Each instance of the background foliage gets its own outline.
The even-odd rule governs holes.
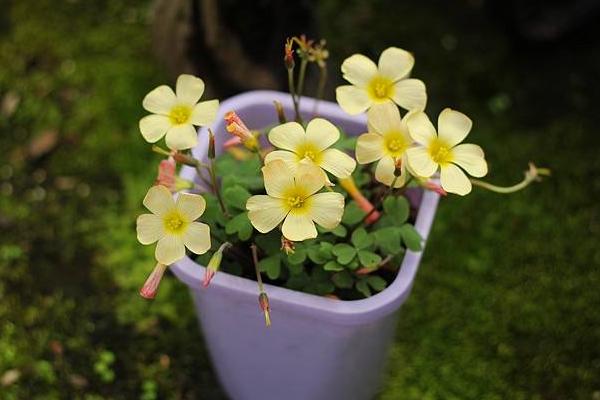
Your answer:
[[[466,113],[476,122],[470,139],[486,148],[491,180],[507,184],[518,180],[530,159],[554,169],[553,179],[509,198],[476,190],[466,199],[451,196],[442,202],[412,295],[402,310],[398,330],[380,397],[384,399],[541,399],[600,399],[600,248],[598,135],[594,112],[600,96],[598,28],[577,31],[550,45],[533,45],[511,37],[490,20],[479,2],[447,2],[443,5],[329,0],[319,3],[315,10],[322,36],[330,39],[332,76],[343,58],[356,50],[373,57],[390,44],[413,50],[417,60],[414,76],[428,82],[430,116],[449,105]],[[137,290],[152,267],[151,249],[138,246],[133,225],[157,159],[138,134],[137,121],[142,116],[141,99],[147,91],[169,79],[151,54],[147,1],[23,1],[8,2],[0,18],[0,399],[224,398],[209,364],[185,287],[170,276],[163,282],[158,300],[148,303],[137,296]]]

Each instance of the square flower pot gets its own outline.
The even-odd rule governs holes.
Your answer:
[[[201,287],[205,268],[186,257],[170,267],[174,274],[188,286],[193,296],[196,310],[214,367],[227,394],[234,400],[333,400],[370,399],[377,393],[380,377],[386,358],[387,351],[393,339],[399,309],[409,295],[423,252],[407,251],[397,276],[387,288],[369,298],[351,301],[336,300],[265,284],[271,305],[273,326],[266,328],[257,301],[258,294],[256,281],[220,272],[214,277],[209,288]],[[230,136],[225,129],[223,115],[234,109],[252,130],[274,125],[278,121],[273,105],[274,100],[281,102],[288,117],[294,115],[290,94],[271,91],[251,91],[222,101],[214,127],[217,151]],[[318,115],[329,120],[350,134],[357,135],[366,131],[366,116],[348,116],[334,103],[321,101],[318,108]],[[415,227],[424,239],[428,237],[440,195],[427,191],[411,199],[418,210]],[[205,159],[209,136],[205,128],[199,133],[199,145],[193,151],[196,158]],[[313,115],[314,99],[302,98],[301,113],[309,120]],[[194,168],[184,167],[181,173],[182,177],[198,182]]]

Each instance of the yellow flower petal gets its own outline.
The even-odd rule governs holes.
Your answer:
[[[427,102],[427,97],[425,84],[421,80],[415,79],[404,79],[394,84],[394,89],[393,99],[395,103],[407,110],[424,110]]]
[[[283,198],[287,190],[295,185],[293,175],[283,160],[274,160],[274,161],[267,163],[262,169],[264,180],[264,184],[267,194],[273,197],[279,198]]]
[[[142,102],[143,108],[150,112],[163,115],[168,115],[172,107],[176,104],[176,99],[175,94],[171,88],[165,85],[163,85],[154,89],[146,95]]]
[[[194,221],[200,217],[204,213],[206,206],[206,202],[204,198],[200,195],[196,194],[184,193],[180,193],[176,201],[176,207],[180,212],[187,220],[189,222]]]
[[[178,77],[176,84],[176,95],[178,102],[186,104],[193,107],[197,103],[201,97],[204,91],[205,86],[203,80],[194,76],[186,74],[183,74]]]
[[[377,67],[374,62],[365,56],[360,54],[357,54],[345,59],[341,67],[344,79],[357,86],[363,88],[366,86],[377,73]]]
[[[469,193],[472,189],[472,185],[468,178],[460,168],[453,164],[449,164],[441,168],[440,177],[441,186],[445,191],[461,195],[465,195]]]
[[[268,135],[269,140],[275,147],[291,151],[294,151],[305,142],[305,132],[303,127],[299,123],[293,122],[288,122],[271,129]]]
[[[199,102],[194,108],[190,117],[190,122],[195,125],[200,126],[204,126],[212,124],[214,122],[219,106],[219,100],[208,100],[210,101]]]
[[[298,187],[303,188],[307,196],[311,195],[319,191],[325,184],[327,177],[325,173],[317,166],[311,162],[300,162],[298,165],[298,170],[295,179],[295,185]]]
[[[246,209],[249,211],[248,216],[252,224],[259,232],[264,233],[268,232],[275,228],[285,217],[289,211],[289,208],[284,207],[284,203],[281,199],[277,199],[266,195],[256,195],[249,198],[246,204]]]
[[[367,114],[368,120],[368,126],[369,132],[374,132],[383,135],[391,131],[405,131],[406,127],[402,123],[400,113],[397,106],[392,102],[385,103],[374,105],[370,108]]]
[[[341,108],[347,113],[351,115],[359,114],[365,111],[370,107],[372,103],[368,95],[366,90],[351,85],[337,86],[336,93],[336,99]]]
[[[321,153],[321,159],[320,166],[327,171],[339,178],[346,178],[350,176],[356,167],[356,161],[351,157],[345,153],[337,149],[327,149]]]
[[[383,138],[381,135],[373,133],[366,133],[359,136],[357,141],[355,154],[358,163],[363,164],[371,163],[380,159],[384,156],[384,143]]]
[[[487,163],[484,158],[484,153],[480,146],[472,144],[461,144],[453,148],[452,147],[453,162],[458,165],[471,175],[475,177],[482,177],[486,175],[488,171]]]
[[[472,122],[466,115],[446,107],[439,115],[438,120],[438,131],[439,137],[451,147],[456,145],[464,140],[472,128]]]
[[[394,181],[395,175],[395,163],[392,157],[388,156],[384,156],[379,162],[376,167],[375,176],[376,180],[390,187]],[[401,168],[401,174],[396,180],[394,184],[394,188],[398,188],[403,186],[406,180],[405,168]]]
[[[275,150],[268,153],[265,157],[265,164],[268,164],[275,160],[281,160],[285,162],[288,168],[292,174],[296,173],[298,166],[298,162],[297,155],[291,151],[283,150]]]
[[[408,117],[406,121],[408,127],[409,133],[413,140],[423,145],[427,145],[433,140],[437,138],[436,130],[427,116],[424,112],[415,112]]]
[[[434,162],[426,148],[422,147],[414,147],[410,148],[406,151],[408,163],[410,167],[418,176],[428,178],[436,172],[438,168],[438,164]]]
[[[308,239],[317,237],[317,231],[313,222],[309,216],[305,214],[301,214],[299,215],[290,213],[286,217],[282,226],[282,234],[288,239],[292,241],[302,241]]]
[[[161,115],[152,114],[144,117],[139,121],[139,128],[142,135],[147,142],[152,143],[156,142],[164,136],[172,124],[167,116]]]
[[[145,245],[153,243],[157,241],[165,235],[164,230],[163,223],[161,218],[153,214],[142,214],[137,218],[136,227],[137,234],[137,238],[140,243]]]
[[[150,188],[147,193],[143,201],[144,206],[154,214],[158,216],[162,216],[174,208],[175,204],[170,191],[164,186],[160,185],[157,185]]]
[[[413,55],[402,49],[394,47],[390,47],[381,53],[378,63],[378,67],[380,74],[394,81],[400,80],[408,75],[412,69],[415,61]]]
[[[166,143],[169,148],[173,150],[182,150],[192,148],[196,146],[198,141],[196,129],[190,124],[174,125],[167,131],[166,138]]]
[[[211,245],[210,229],[209,226],[203,223],[196,222],[192,222],[187,228],[187,229],[183,236],[183,242],[186,247],[191,251],[196,254],[204,254],[210,249]]]
[[[155,257],[158,262],[162,264],[169,265],[181,259],[185,256],[185,247],[181,237],[177,235],[166,235],[159,240],[155,250]]]
[[[311,197],[311,203],[309,215],[312,220],[321,226],[327,229],[333,229],[340,223],[344,210],[344,197],[340,193],[330,192],[318,193]]]
[[[306,141],[311,144],[314,145],[317,150],[321,151],[329,147],[339,139],[340,135],[338,128],[330,122],[322,118],[315,118],[308,123],[306,130]]]

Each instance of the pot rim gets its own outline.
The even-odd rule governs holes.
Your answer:
[[[394,312],[404,301],[410,292],[434,218],[439,198],[437,193],[430,191],[424,191],[417,213],[415,227],[424,240],[423,249],[418,252],[407,250],[397,275],[391,284],[382,291],[366,299],[354,300],[339,300],[293,290],[283,287],[265,284],[272,308],[283,309],[283,305],[298,312],[319,318],[351,324],[374,320]],[[205,267],[195,262],[188,255],[171,266],[172,272],[192,290],[227,290],[258,298],[257,281],[220,271],[216,274],[208,288],[202,286]],[[224,127],[223,118],[226,112],[232,110],[242,110],[246,107],[264,103],[272,106],[274,100],[281,102],[285,110],[292,110],[291,96],[283,92],[260,90],[246,92],[227,99],[221,102],[214,126],[217,145],[217,150],[221,149],[220,145],[227,137]],[[366,115],[351,116],[342,111],[336,103],[322,100],[319,105],[319,116],[326,118],[362,124],[366,127]],[[208,141],[208,128],[204,127],[199,130],[199,143],[192,151],[197,158],[205,158]],[[303,97],[301,103],[301,113],[311,116],[316,99]],[[180,174],[182,178],[194,181],[197,173],[193,168],[184,166]]]

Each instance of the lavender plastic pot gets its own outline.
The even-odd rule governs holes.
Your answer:
[[[175,275],[189,287],[213,363],[224,389],[231,398],[237,400],[333,400],[370,399],[377,393],[380,377],[395,330],[399,308],[408,297],[423,253],[407,251],[396,279],[387,289],[367,299],[352,301],[341,301],[290,290],[282,287],[266,285],[272,309],[272,326],[266,329],[257,301],[257,285],[255,281],[220,272],[215,276],[209,288],[203,288],[201,284],[205,268],[186,257],[171,267]],[[213,127],[216,137],[217,150],[228,137],[222,118],[227,111],[235,110],[252,130],[272,125],[277,121],[272,101],[281,101],[287,114],[291,118],[293,108],[288,94],[270,91],[251,91],[221,102],[219,114]],[[367,129],[365,116],[348,116],[335,103],[319,102],[318,115],[331,121],[350,134],[361,134]],[[425,240],[430,230],[439,198],[437,194],[428,191],[419,197],[416,228]],[[206,155],[208,133],[202,130],[199,137],[200,143],[193,151],[198,159]],[[308,120],[313,115],[314,99],[302,98],[301,111]],[[188,179],[196,179],[195,170],[185,167],[181,174]]]

